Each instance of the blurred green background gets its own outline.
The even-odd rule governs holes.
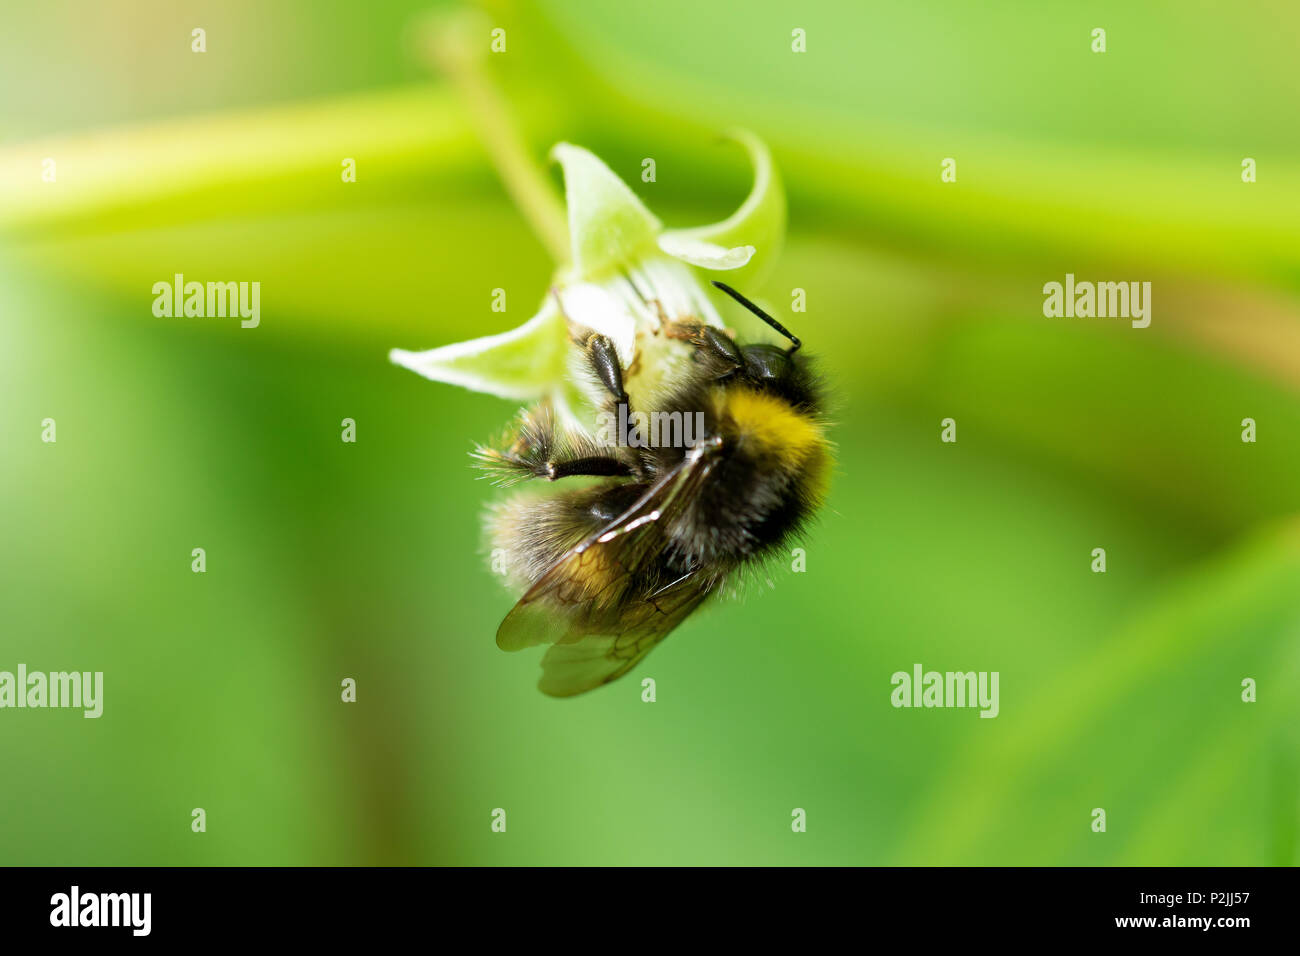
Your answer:
[[[0,864],[1296,864],[1300,849],[1300,148],[1294,44],[1300,11],[1293,3],[812,2],[488,3],[487,22],[507,29],[508,53],[486,60],[536,157],[564,138],[598,153],[673,227],[720,219],[746,194],[750,176],[741,151],[716,143],[717,130],[743,124],[770,143],[790,196],[787,246],[759,295],[784,312],[794,287],[807,290],[808,312],[789,319],[834,383],[839,464],[829,508],[806,540],[807,571],[696,615],[625,680],[572,701],[537,692],[538,657],[498,652],[492,635],[511,602],[480,556],[479,511],[494,492],[469,469],[470,444],[498,432],[514,405],[423,380],[386,362],[389,347],[426,348],[519,325],[543,298],[553,265],[495,178],[461,97],[422,63],[415,25],[429,3],[53,1],[0,13],[0,462],[0,669],[103,670],[106,712],[95,722],[74,711],[0,711]],[[891,708],[889,675],[919,662],[928,669],[1000,671],[1001,714]],[[1153,324],[1042,317],[1042,285],[1065,276],[1153,282]],[[173,275],[262,282],[262,323],[153,317],[151,285]],[[358,183],[340,182],[341,158],[357,158]],[[943,417],[957,419],[958,443],[939,443]],[[1108,573],[1090,573],[1092,548],[1107,548]],[[339,702],[342,678],[357,679],[358,703]],[[190,573],[192,548],[207,549],[207,574]],[[940,183],[942,158],[957,159],[958,182]],[[1244,677],[1259,681],[1258,703],[1240,702]],[[208,53],[189,52],[193,27],[206,29]],[[1108,30],[1108,52],[1090,52],[1092,28]],[[191,808],[206,808],[207,833],[190,832]],[[357,444],[339,441],[342,418],[357,420]],[[1241,182],[1242,158],[1258,160],[1258,183]],[[57,444],[39,441],[43,418],[57,419]],[[1240,441],[1242,418],[1258,421],[1258,443]],[[790,832],[794,807],[808,811],[808,833]],[[658,681],[657,703],[640,702],[644,676]],[[507,289],[509,312],[489,311],[495,287]],[[1107,810],[1107,833],[1090,832],[1092,808]],[[57,159],[58,182],[41,182],[42,158]],[[645,156],[657,159],[657,183],[639,181]],[[507,833],[490,832],[495,807],[508,811]],[[790,52],[793,28],[807,31],[807,53]]]

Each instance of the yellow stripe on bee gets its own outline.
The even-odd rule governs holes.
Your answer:
[[[731,388],[724,393],[725,411],[740,432],[743,440],[752,441],[762,446],[765,453],[775,458],[782,469],[792,471],[801,467],[813,456],[821,456],[827,445],[822,425],[811,417],[798,411],[788,402],[774,396],[747,389]]]

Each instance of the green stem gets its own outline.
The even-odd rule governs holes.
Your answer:
[[[555,260],[561,263],[570,260],[570,248],[565,207],[540,166],[535,161],[511,117],[507,103],[489,77],[484,62],[489,33],[480,20],[469,15],[444,18],[428,30],[425,48],[433,62],[449,79],[465,102],[476,130],[509,194]]]

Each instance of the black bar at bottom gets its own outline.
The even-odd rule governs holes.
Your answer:
[[[91,946],[108,939],[222,942],[281,939],[295,943],[416,939],[445,938],[494,940],[500,932],[519,932],[538,941],[703,940],[714,936],[727,942],[780,929],[821,938],[837,927],[862,942],[900,934],[919,942],[1098,938],[1185,941],[1195,937],[1229,944],[1258,933],[1292,935],[1296,926],[1297,870],[1282,868],[985,869],[657,870],[524,870],[208,868],[12,868],[0,871],[0,924],[5,940],[69,938]]]

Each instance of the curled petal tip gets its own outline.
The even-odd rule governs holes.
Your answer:
[[[756,251],[753,245],[745,245],[728,248],[699,238],[688,231],[672,231],[661,234],[658,242],[660,250],[691,265],[706,269],[727,270],[742,268],[749,263]]]

